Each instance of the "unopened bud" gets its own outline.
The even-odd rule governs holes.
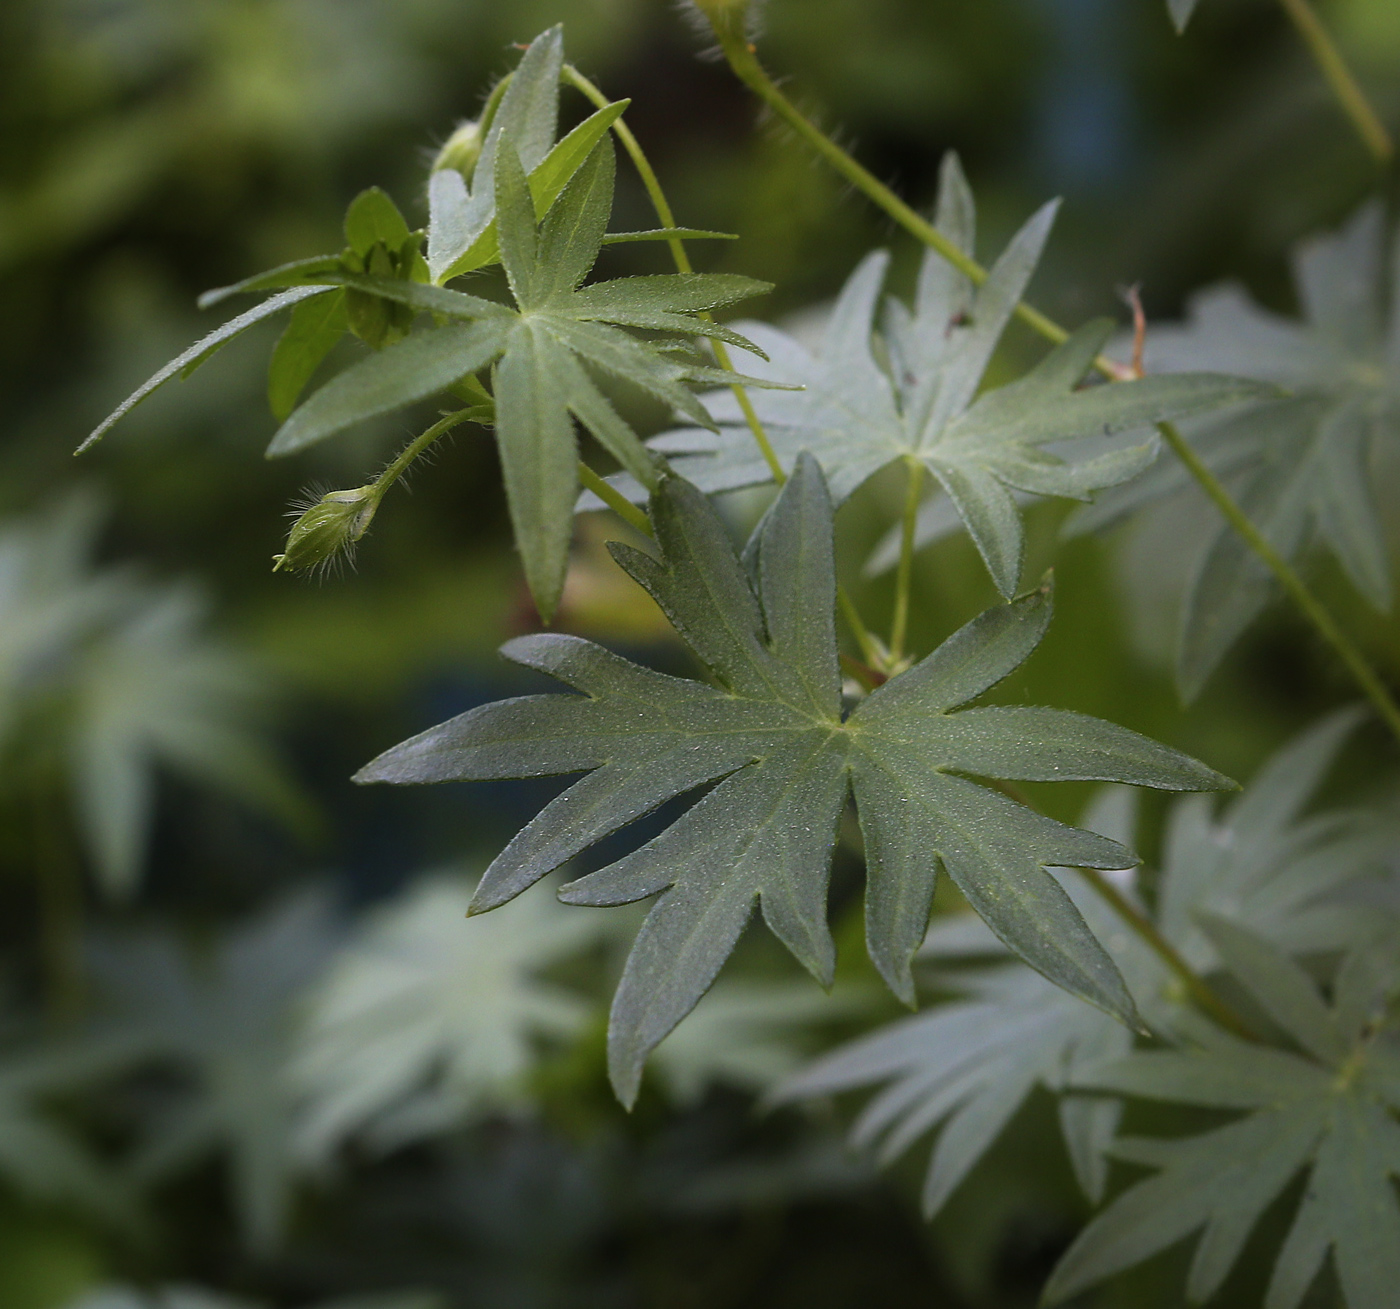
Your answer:
[[[465,119],[454,131],[439,151],[432,166],[432,173],[447,169],[454,169],[461,173],[466,181],[470,181],[481,154],[483,142],[483,133],[479,122]]]
[[[284,553],[274,557],[274,570],[305,570],[328,564],[338,553],[350,551],[368,528],[377,508],[380,494],[372,484],[353,489],[330,492],[308,508],[297,518],[289,533]]]

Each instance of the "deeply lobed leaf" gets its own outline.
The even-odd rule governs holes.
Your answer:
[[[819,980],[829,983],[835,957],[824,910],[829,861],[848,788],[853,789],[868,851],[867,933],[872,957],[896,992],[912,999],[909,961],[923,936],[937,868],[942,865],[996,932],[1053,981],[1132,1021],[1135,1010],[1117,970],[1045,864],[1129,867],[1135,856],[1113,841],[1055,823],[961,776],[960,769],[999,775],[1108,778],[1173,789],[1230,785],[1203,765],[1109,724],[1048,710],[956,710],[1012,671],[1033,649],[1048,622],[1050,599],[1045,589],[980,617],[908,673],[893,679],[843,717],[836,655],[831,503],[817,462],[803,455],[753,545],[757,577],[752,581],[730,546],[723,523],[698,491],[676,476],[663,478],[650,506],[659,555],[616,546],[616,558],[651,594],[715,680],[713,685],[648,672],[577,638],[541,635],[512,641],[505,654],[571,684],[581,696],[532,696],[490,704],[405,742],[362,769],[357,780],[408,782],[590,771],[519,833],[483,876],[473,907],[484,911],[511,898],[595,841],[671,799],[708,783],[719,783],[669,828],[626,858],[564,887],[567,901],[608,906],[660,895],[637,939],[614,1000],[609,1063],[619,1095],[630,1104],[647,1054],[708,988],[757,903],[771,929]]]

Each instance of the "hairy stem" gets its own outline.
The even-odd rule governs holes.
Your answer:
[[[1280,4],[1296,27],[1337,100],[1364,144],[1379,164],[1386,166],[1394,157],[1394,143],[1359,85],[1336,45],[1318,17],[1309,0],[1280,0]]]
[[[385,468],[373,485],[376,495],[382,495],[408,468],[423,452],[449,431],[472,418],[474,412],[470,409],[464,409],[447,414],[406,445]]]
[[[902,524],[901,549],[897,573],[895,602],[890,644],[890,661],[897,664],[903,658],[907,630],[916,528],[925,468],[922,461],[911,457],[907,459],[907,488]]]
[[[675,217],[654,170],[641,146],[622,117],[613,123],[613,130],[635,167],[662,226],[676,228]],[[736,381],[731,388],[751,432],[776,484],[781,487],[787,478],[770,440],[745,388]],[[884,653],[864,622],[844,586],[838,582],[838,605],[867,662],[882,672],[887,666]],[[586,96],[595,106],[601,108],[610,103],[600,89],[571,65],[565,65],[563,79]],[[667,242],[679,273],[694,271],[681,238],[671,237]],[[724,342],[712,341],[711,345],[720,367],[729,372],[736,371]]]
[[[644,535],[653,536],[651,525],[645,513],[625,498],[601,476],[581,460],[577,464],[579,480],[585,488],[591,491],[607,504],[621,518]]]
[[[723,52],[734,73],[827,162],[909,232],[941,255],[978,286],[987,279],[987,270],[956,247],[948,239],[842,149],[796,108],[763,68],[752,48],[737,35],[716,29]],[[1233,500],[1226,489],[1189,446],[1174,426],[1163,422],[1157,429],[1188,471],[1339,656],[1396,737],[1400,741],[1400,708],[1372,667],[1286,560],[1274,549]],[[1060,344],[1069,338],[1067,330],[1024,302],[1017,305],[1016,316],[1051,343]],[[1133,369],[1101,355],[1095,361],[1095,368],[1112,381],[1126,381],[1135,377]],[[1296,3],[1316,20],[1304,0],[1282,0],[1286,4]]]

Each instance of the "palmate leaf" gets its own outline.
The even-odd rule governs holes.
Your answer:
[[[984,707],[952,713],[1012,672],[1038,643],[1051,613],[1048,589],[987,612],[843,717],[835,635],[832,505],[817,463],[804,455],[760,530],[751,583],[709,501],[680,477],[663,477],[650,506],[660,557],[615,545],[614,556],[652,595],[718,685],[661,676],[575,638],[542,634],[510,642],[504,654],[576,687],[581,696],[531,696],[486,706],[404,742],[360,771],[359,781],[419,782],[589,772],[521,831],[486,871],[473,903],[478,912],[502,904],[600,838],[674,797],[711,783],[719,783],[667,830],[626,858],[565,886],[560,896],[573,904],[622,904],[662,893],[638,935],[614,1001],[609,1040],[610,1073],[624,1103],[634,1100],[645,1055],[688,1013],[716,975],[758,902],[771,929],[821,982],[830,984],[835,957],[824,905],[831,853],[848,786],[855,793],[867,854],[867,945],[878,969],[898,994],[912,1001],[911,958],[923,937],[939,865],[1002,938],[1055,983],[1131,1020],[1134,1006],[1117,971],[1045,864],[1127,868],[1136,858],[1116,842],[1055,823],[959,774],[1038,780],[1110,779],[1167,789],[1219,788],[1231,784],[1204,765],[1124,729],[1073,713],[1028,707]]]
[[[1129,1052],[1132,1033],[1109,1014],[1087,1005],[1017,962],[986,969],[940,970],[929,978],[939,988],[966,996],[884,1027],[821,1058],[782,1084],[771,1098],[781,1102],[883,1085],[862,1111],[852,1129],[852,1143],[887,1164],[941,1124],[923,1191],[924,1215],[932,1219],[1038,1085],[1059,1094],[1060,1125],[1072,1166],[1083,1190],[1094,1201],[1101,1200],[1109,1167],[1106,1155],[1122,1112],[1118,1098],[1069,1090],[1078,1072]],[[1076,875],[1065,879],[1065,890],[1120,969],[1139,1008],[1160,989],[1160,964]],[[1005,957],[1006,947],[971,914],[936,919],[918,955],[920,961],[972,960],[980,956]],[[1102,794],[1082,820],[1085,828],[1125,844],[1132,836],[1131,792],[1113,787]]]
[[[379,909],[338,955],[311,993],[297,1037],[292,1076],[304,1098],[298,1131],[299,1150],[313,1157],[323,1156],[353,1134],[382,1149],[454,1128],[475,1114],[517,1108],[528,1100],[527,1076],[536,1063],[538,1038],[574,1038],[591,1013],[586,997],[536,977],[538,971],[597,942],[612,924],[545,898],[523,898],[502,911],[503,919],[462,921],[471,899],[472,881],[445,874],[423,878],[397,902]]]
[[[1364,951],[1348,956],[1335,981],[1332,1007],[1327,1007],[1310,977],[1286,955],[1242,926],[1206,917],[1201,924],[1228,969],[1289,1038],[1298,1052],[1250,1044],[1214,1030],[1199,1050],[1137,1052],[1088,1074],[1084,1082],[1097,1089],[1209,1108],[1248,1111],[1245,1117],[1198,1137],[1121,1139],[1112,1152],[1125,1161],[1157,1170],[1156,1175],[1129,1188],[1092,1221],[1067,1252],[1048,1284],[1046,1298],[1056,1303],[1200,1231],[1186,1289],[1192,1303],[1207,1300],[1219,1290],[1261,1215],[1302,1170],[1309,1182],[1276,1259],[1264,1309],[1297,1309],[1330,1253],[1348,1309],[1383,1309],[1393,1304],[1400,1277],[1400,1208],[1393,1181],[1400,1176],[1400,1044],[1382,1019],[1394,995],[1394,974],[1379,974]]]
[[[882,353],[872,334],[889,258],[881,251],[867,257],[848,281],[831,315],[821,348],[815,356],[778,328],[746,324],[743,329],[766,350],[771,362],[752,371],[774,381],[802,384],[801,392],[760,394],[752,400],[785,470],[804,449],[818,458],[838,503],[892,460],[924,463],[970,532],[1000,592],[1010,599],[1020,584],[1024,543],[1016,493],[1088,499],[1093,491],[1133,478],[1155,458],[1155,440],[1104,449],[1102,438],[1169,418],[1208,411],[1263,391],[1258,384],[1205,373],[1078,389],[1112,329],[1107,321],[1088,324],[1020,380],[978,396],[985,371],[1038,262],[1056,209],[1045,205],[1015,236],[979,288],[931,250],[925,254],[913,311],[891,299],[884,324]],[[720,392],[704,400],[721,425],[716,435],[692,430],[663,434],[651,446],[671,457],[677,470],[708,493],[759,484],[771,478],[733,395]],[[954,155],[948,155],[943,170],[936,225],[959,248],[971,255],[974,235],[973,199]],[[1045,446],[1079,442],[1079,457],[1062,457]],[[642,487],[623,484],[623,492],[642,499]],[[1083,441],[1093,438],[1095,450],[1083,455]]]
[[[103,999],[111,1006],[111,1032],[132,1042],[148,1061],[180,1071],[191,1079],[189,1089],[174,1102],[157,1105],[130,1166],[137,1180],[158,1181],[216,1152],[227,1157],[232,1202],[246,1243],[257,1252],[272,1249],[282,1235],[292,1190],[295,1094],[285,1071],[291,1033],[291,1007],[328,958],[334,940],[329,915],[318,896],[304,896],[276,908],[233,933],[198,959],[172,937],[153,934],[107,941],[92,959]]]
[[[385,279],[345,278],[346,286],[440,315],[448,324],[421,332],[349,368],[310,397],[282,426],[269,448],[269,455],[291,454],[365,419],[432,396],[491,365],[497,433],[509,509],[528,582],[541,613],[550,617],[561,593],[577,489],[576,419],[635,477],[654,485],[656,461],[594,382],[590,369],[626,381],[702,423],[710,418],[684,383],[694,368],[618,328],[625,326],[744,342],[741,337],[696,315],[766,289],[767,285],[740,276],[699,274],[634,277],[579,288],[597,257],[613,201],[614,161],[610,142],[600,140],[541,224],[537,222],[524,172],[507,138],[495,161],[496,211],[504,263],[516,309],[443,288]]]
[[[1290,395],[1185,431],[1203,458],[1230,486],[1239,503],[1276,549],[1291,560],[1319,542],[1332,553],[1354,585],[1377,609],[1389,609],[1391,588],[1385,541],[1370,486],[1372,450],[1400,437],[1400,302],[1386,295],[1385,226],[1379,202],[1366,205],[1338,232],[1314,238],[1295,249],[1292,269],[1304,315],[1301,323],[1261,309],[1235,284],[1208,288],[1191,300],[1185,325],[1154,328],[1147,338],[1147,368],[1164,376],[1206,364],[1284,386]],[[1234,531],[1222,521],[1201,550],[1183,611],[1177,678],[1186,695],[1194,695],[1241,634],[1277,593],[1273,578]],[[1104,528],[1161,499],[1195,489],[1179,471],[1163,467],[1135,486],[1109,493],[1070,522],[1071,531]]]

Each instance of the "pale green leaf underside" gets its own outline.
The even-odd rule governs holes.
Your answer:
[[[1104,439],[1271,392],[1259,384],[1206,373],[1079,388],[1112,328],[1107,322],[1090,323],[1018,382],[978,395],[988,364],[1038,262],[1055,212],[1051,204],[1032,217],[1010,243],[977,289],[931,250],[926,252],[913,310],[894,300],[886,306],[878,350],[874,331],[889,257],[879,252],[867,257],[852,275],[831,314],[822,346],[815,355],[777,328],[746,324],[744,330],[766,350],[771,362],[753,368],[758,375],[803,386],[797,394],[768,393],[751,398],[781,464],[787,470],[804,449],[819,460],[838,503],[892,460],[920,460],[970,533],[1002,594],[1010,599],[1020,585],[1024,549],[1017,497],[1029,494],[1088,499],[1095,490],[1133,479],[1156,457],[1156,442],[1149,434],[1133,444],[1106,444]],[[717,434],[680,430],[655,439],[652,447],[670,456],[677,471],[709,493],[763,483],[772,477],[734,396],[718,392],[705,401],[721,425]],[[973,236],[973,199],[952,155],[945,160],[938,218],[941,231],[970,255]],[[620,482],[625,492],[640,500],[643,488]],[[1072,446],[1064,455],[1045,448]]]
[[[834,960],[824,900],[836,823],[852,789],[867,842],[870,952],[889,983],[910,997],[909,960],[923,936],[937,866],[942,866],[1003,938],[1055,982],[1130,1020],[1134,1009],[1115,968],[1045,865],[1127,867],[1135,858],[1115,842],[1053,822],[957,774],[964,772],[1035,778],[1107,778],[1170,789],[1224,787],[1226,779],[1180,754],[1095,719],[1030,708],[954,710],[1010,673],[1035,648],[1049,615],[1049,593],[1038,592],[979,617],[908,673],[886,684],[843,719],[835,638],[831,504],[816,461],[803,457],[761,529],[752,584],[708,501],[680,478],[664,478],[650,506],[661,557],[616,546],[618,561],[648,589],[715,681],[713,685],[651,673],[574,637],[539,635],[509,643],[508,657],[568,682],[581,696],[532,696],[483,707],[406,742],[368,765],[357,779],[399,782],[542,775],[590,770],[519,833],[484,875],[474,904],[481,911],[506,901],[595,842],[674,797],[711,782],[719,784],[662,834],[629,856],[564,888],[566,900],[614,905],[661,894],[637,940],[615,1000],[610,1040],[612,1077],[624,1101],[632,1101],[647,1052],[686,1014],[716,975],[756,903],[774,932],[819,980],[829,981]]]

